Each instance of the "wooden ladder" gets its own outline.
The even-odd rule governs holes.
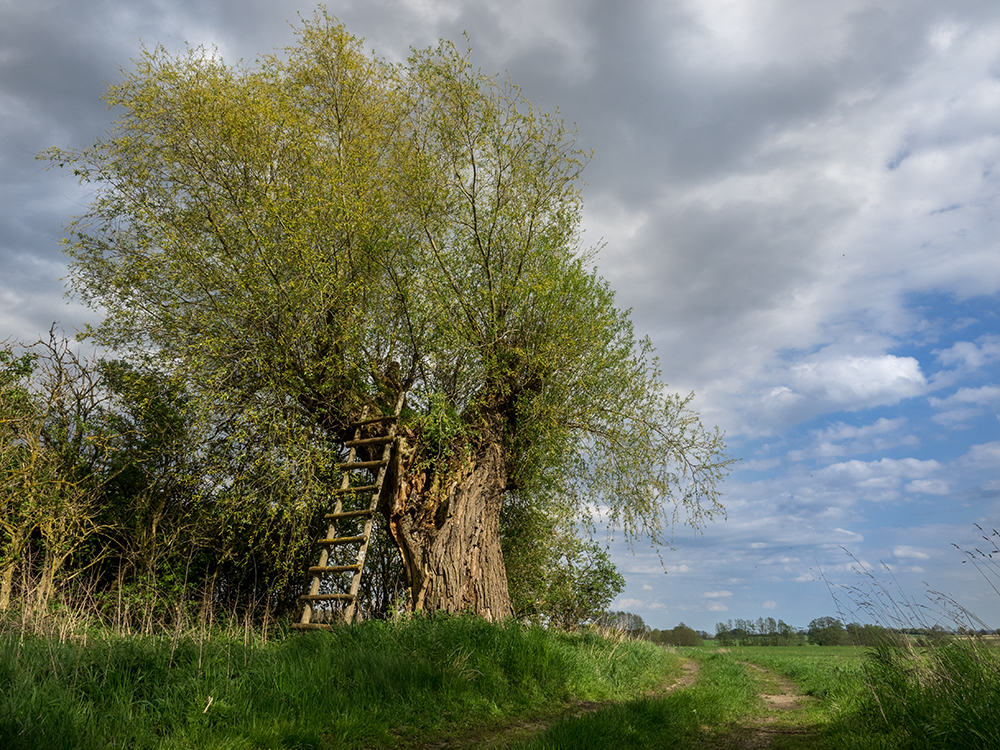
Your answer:
[[[332,624],[312,622],[315,602],[345,602],[344,619],[349,625],[354,619],[363,568],[371,537],[374,520],[380,503],[383,484],[395,442],[399,415],[406,395],[400,395],[393,414],[363,419],[350,425],[355,430],[353,439],[344,444],[350,451],[347,461],[336,466],[343,474],[341,487],[333,493],[337,499],[333,512],[324,516],[329,522],[326,537],[317,541],[321,548],[318,564],[307,569],[312,576],[308,593],[300,597],[304,604],[300,622],[292,624],[292,628],[300,630],[330,630]],[[319,593],[325,576],[340,576],[351,573],[349,593]],[[328,565],[332,549],[342,547],[357,546],[356,563],[348,565]],[[362,534],[354,536],[337,536],[337,522],[365,518]],[[357,447],[383,445],[381,460],[356,461]],[[363,427],[379,423],[390,423],[388,434],[380,437],[361,439]],[[374,484],[351,486],[351,472],[370,471],[375,474]],[[368,507],[344,509],[344,498],[354,500],[363,497],[365,493],[370,493]]]

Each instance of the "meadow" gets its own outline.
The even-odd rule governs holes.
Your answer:
[[[986,750],[1000,747],[1000,659],[994,645],[959,637],[921,645],[899,639],[869,648],[837,646],[678,648],[675,653],[698,664],[697,678],[689,688],[622,702],[594,714],[562,721],[517,747],[521,750],[587,748],[699,750],[766,747],[784,750]]]
[[[9,631],[0,635],[0,745],[4,750],[146,748],[248,749],[253,748],[378,748],[419,747],[430,740],[442,742],[456,736],[484,735],[517,721],[542,717],[581,701],[598,702],[626,699],[650,690],[679,671],[680,658],[650,643],[606,638],[593,633],[568,634],[514,624],[492,625],[475,617],[438,617],[389,622],[372,621],[327,632],[274,635],[266,641],[240,631],[179,635],[117,636],[99,632],[61,639]]]
[[[585,748],[700,750],[767,747],[782,750],[982,750],[1000,747],[1000,659],[994,643],[958,637],[922,644],[898,639],[875,647],[815,646],[721,648],[709,641],[702,647],[669,648],[599,632],[567,633],[515,624],[493,625],[472,617],[449,616],[376,622],[301,635],[277,632],[264,640],[248,630],[133,636],[86,630],[67,637],[40,636],[9,629],[0,635],[0,746],[6,749],[207,748],[243,749],[511,747],[527,750]]]

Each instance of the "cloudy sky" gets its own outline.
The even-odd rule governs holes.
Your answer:
[[[489,71],[506,71],[532,102],[577,124],[580,146],[595,151],[586,175],[585,242],[606,244],[598,263],[642,333],[652,336],[671,387],[696,393],[702,417],[724,429],[739,466],[725,485],[728,519],[697,533],[678,531],[664,571],[654,550],[612,548],[629,586],[614,606],[638,613],[654,628],[686,624],[708,630],[728,618],[776,617],[798,626],[838,610],[831,588],[850,619],[860,619],[842,587],[868,583],[867,570],[899,597],[924,602],[927,591],[942,591],[998,628],[1000,599],[957,548],[983,548],[976,522],[990,532],[1000,521],[1000,14],[996,0],[430,0],[329,0],[326,7],[381,56],[399,60],[409,49],[467,33],[476,62]],[[70,333],[95,315],[63,295],[62,227],[87,199],[70,177],[42,170],[34,155],[45,146],[88,146],[111,122],[99,97],[145,43],[180,51],[185,43],[215,45],[226,60],[252,59],[290,43],[297,14],[312,15],[313,4],[292,0],[0,0],[0,337],[35,338],[56,321]]]

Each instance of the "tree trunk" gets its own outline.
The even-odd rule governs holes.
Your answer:
[[[411,610],[459,612],[471,611],[490,621],[503,620],[513,615],[501,545],[499,521],[502,501],[507,482],[506,467],[500,447],[491,442],[475,449],[465,462],[440,475],[432,468],[414,468],[412,464],[419,451],[397,450],[392,466],[394,477],[386,510],[389,531],[401,551],[409,588]]]

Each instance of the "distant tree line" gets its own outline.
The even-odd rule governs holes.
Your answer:
[[[888,628],[875,624],[845,623],[840,619],[829,615],[812,619],[807,629],[798,629],[774,618],[738,619],[717,623],[715,637],[719,644],[725,646],[778,646],[801,645],[836,646],[871,646],[902,637],[907,637],[932,641],[947,637],[953,633],[940,626],[912,628]]]
[[[723,646],[736,645],[778,646],[801,645],[805,643],[805,635],[799,630],[781,620],[776,620],[772,617],[759,618],[755,621],[747,619],[738,619],[716,624],[716,638]]]

